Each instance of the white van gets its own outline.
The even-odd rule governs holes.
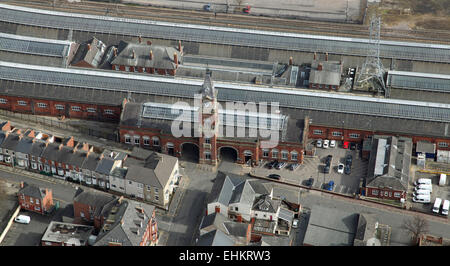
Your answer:
[[[15,222],[26,224],[29,224],[31,219],[29,216],[23,215],[19,215],[15,218]]]
[[[441,213],[444,215],[448,215],[450,201],[449,200],[445,200],[443,204],[442,211]]]
[[[432,181],[431,183],[432,180],[428,178],[420,178],[414,182],[415,187],[416,186],[422,184],[432,185]]]
[[[432,192],[432,185],[423,184],[419,184],[419,185],[415,187],[415,191],[422,190],[430,190],[428,191]]]
[[[439,185],[440,186],[445,186],[446,184],[446,174],[440,174]]]
[[[429,203],[431,202],[431,198],[430,195],[418,195],[412,198],[413,202],[425,203]]]
[[[413,191],[413,195],[414,197],[418,195],[429,195],[431,194],[430,190],[427,190],[421,189],[419,190],[418,190],[414,192]]]
[[[442,201],[442,199],[440,198],[436,198],[434,205],[432,210],[434,211],[432,212],[439,213],[440,208]]]

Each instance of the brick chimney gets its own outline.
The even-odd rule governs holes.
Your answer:
[[[152,45],[152,42],[151,41],[147,41],[147,45]]]
[[[11,126],[10,121],[7,121],[3,126],[1,129],[3,131],[7,132],[11,131]]]
[[[315,61],[317,57],[317,53],[315,52],[314,52],[314,59]]]
[[[328,61],[328,52],[326,52],[325,57],[325,61]]]
[[[70,136],[68,140],[67,138],[65,145],[69,147],[74,147],[74,140],[73,136]]]
[[[117,57],[117,50],[118,50],[115,46],[113,49],[114,52],[114,56]]]
[[[151,49],[150,52],[149,56],[150,60],[153,60],[153,52]]]
[[[174,54],[174,61],[176,65],[176,69],[178,66],[178,57],[176,51]]]
[[[91,44],[87,44],[87,48],[89,52],[91,49]]]
[[[317,69],[317,70],[321,71],[323,67],[321,63],[319,63]]]
[[[25,135],[31,138],[35,138],[35,132],[32,128],[29,132],[28,130],[28,134]]]
[[[132,59],[135,59],[136,57],[135,51],[133,49],[132,51]]]
[[[142,43],[142,36],[138,36],[139,43]]]
[[[180,53],[182,53],[182,49],[181,40],[179,40],[178,43],[178,49]]]
[[[292,55],[289,59],[289,65],[293,65],[293,58]]]

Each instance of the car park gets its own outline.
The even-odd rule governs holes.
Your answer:
[[[29,224],[31,219],[30,216],[24,215],[18,215],[14,220],[15,222],[25,224]]]
[[[337,171],[339,174],[343,174],[344,172],[344,166],[345,168],[344,164],[340,163],[339,164],[337,170]]]
[[[269,177],[268,178],[279,180],[281,179],[281,176],[277,174],[271,174],[267,176]]]
[[[323,139],[318,139],[316,142],[316,147],[318,148],[322,148],[323,141],[321,140]]]
[[[325,139],[327,140],[324,140],[323,144],[323,148],[327,149],[328,147],[329,149],[329,140]]]
[[[288,168],[289,168],[289,170],[293,171],[299,167],[299,164],[297,163],[293,163],[291,164],[290,164]]]
[[[275,166],[275,168],[279,170],[285,167],[286,165],[286,163],[284,162],[278,162]]]
[[[336,148],[336,141],[335,140],[331,140],[330,143],[330,148]]]

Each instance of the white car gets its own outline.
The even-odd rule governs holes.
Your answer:
[[[336,146],[336,141],[335,140],[331,140],[330,143],[330,148],[335,148]]]
[[[319,148],[323,147],[322,146],[322,139],[318,139],[316,143],[316,147]]]
[[[323,144],[323,148],[329,148],[329,140],[325,139],[327,140],[324,140]]]
[[[340,174],[343,174],[344,172],[345,165],[343,163],[339,163],[337,168],[337,172]]]
[[[298,219],[294,219],[292,223],[292,228],[297,228],[298,226],[299,220]]]
[[[18,215],[14,220],[15,222],[25,224],[29,224],[31,219],[29,216],[23,215]]]

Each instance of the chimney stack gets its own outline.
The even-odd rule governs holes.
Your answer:
[[[317,69],[317,70],[321,71],[322,69],[322,65],[323,64],[319,63]]]
[[[147,45],[152,45],[152,42],[151,41],[147,41]]]
[[[91,44],[87,44],[88,51],[91,50]]]
[[[135,59],[136,57],[135,52],[136,51],[132,50],[132,59]]]
[[[314,59],[315,61],[317,57],[317,53],[315,52],[314,52]]]
[[[150,52],[150,60],[153,60],[153,53],[151,49]]]
[[[178,57],[176,51],[174,54],[174,61],[176,65],[176,69],[178,66]]]
[[[114,54],[114,56],[117,57],[117,48],[115,47],[113,48]]]
[[[292,55],[289,59],[289,65],[293,65],[293,58]]]
[[[326,52],[325,57],[325,61],[328,61],[328,52]]]
[[[179,40],[178,43],[178,49],[181,54],[182,51],[181,40]]]
[[[138,37],[139,43],[142,43],[142,37],[139,35]]]

